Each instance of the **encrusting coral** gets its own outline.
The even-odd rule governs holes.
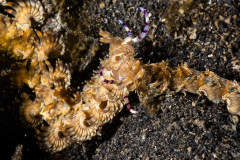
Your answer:
[[[35,28],[44,22],[44,11],[40,2],[29,0],[7,5],[13,6],[9,12],[13,18],[7,16],[1,15],[0,29],[5,31],[0,34],[0,48],[12,53],[15,57],[25,60],[24,64],[30,63],[29,68],[26,69],[27,65],[23,65],[22,70],[25,70],[23,76],[27,74],[27,78],[23,78],[23,82],[27,83],[33,90],[35,94],[35,100],[31,100],[27,94],[22,94],[23,102],[20,110],[25,122],[32,127],[36,128],[37,138],[40,146],[44,149],[52,153],[60,151],[72,143],[86,141],[99,134],[102,125],[111,122],[115,115],[121,111],[125,105],[128,107],[129,111],[135,114],[139,110],[132,110],[128,97],[130,91],[137,91],[141,102],[147,106],[157,96],[167,93],[188,92],[206,96],[215,103],[227,103],[227,107],[230,113],[240,115],[240,105],[238,101],[240,97],[240,85],[235,81],[231,81],[220,77],[209,71],[199,71],[190,68],[185,64],[175,67],[171,66],[168,62],[164,61],[159,63],[145,64],[135,57],[135,51],[131,44],[140,42],[146,35],[149,29],[149,18],[146,10],[141,7],[137,8],[145,14],[145,27],[142,33],[136,37],[132,37],[132,34],[128,27],[120,20],[118,20],[126,30],[129,36],[124,39],[112,36],[109,32],[101,31],[99,33],[101,42],[110,44],[109,57],[101,61],[101,67],[87,84],[83,88],[82,93],[76,96],[71,95],[67,92],[70,86],[71,77],[69,65],[65,64],[60,60],[57,60],[54,68],[48,60],[49,56],[57,56],[62,54],[64,40],[56,34],[42,33]]]

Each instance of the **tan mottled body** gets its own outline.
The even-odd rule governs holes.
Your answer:
[[[207,96],[209,100],[213,101],[215,103],[221,103],[219,102],[227,103],[227,107],[230,113],[240,115],[240,105],[239,101],[240,89],[239,84],[235,81],[231,81],[220,77],[210,71],[199,71],[190,68],[185,64],[181,66],[175,67],[170,66],[167,62],[162,62],[149,65],[150,70],[147,74],[153,73],[159,75],[157,79],[155,74],[147,83],[147,90],[139,90],[140,96],[141,101],[147,106],[151,97],[155,97],[160,95],[166,91],[183,92],[183,93],[188,92],[196,94],[203,95]]]

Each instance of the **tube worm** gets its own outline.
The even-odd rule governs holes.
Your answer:
[[[48,56],[53,56],[57,57],[58,56],[62,53],[63,46],[64,40],[63,42],[63,37],[58,38],[58,36],[57,34],[47,33],[42,33],[44,34],[38,33],[39,41],[39,43],[36,43],[35,54],[36,56],[32,59],[33,63],[35,61],[39,62],[47,60],[50,57]]]
[[[41,147],[46,150],[49,150],[50,152],[54,151],[56,152],[61,150],[69,145],[69,138],[68,136],[64,136],[63,131],[63,127],[61,121],[62,120],[56,119],[52,121],[49,126],[47,125],[42,124],[40,128],[38,129],[36,129],[37,138],[39,142],[38,142]]]
[[[81,142],[81,141],[85,141],[90,139],[97,134],[98,127],[99,126],[95,124],[90,122],[89,121],[88,115],[83,112],[80,110],[73,116],[73,117],[69,119],[69,123],[67,123],[65,128],[64,133],[66,136],[70,136],[72,141]],[[80,103],[76,105],[80,105],[82,104]],[[79,106],[81,107],[83,106]],[[79,108],[81,109],[83,108]]]
[[[18,3],[9,3],[8,5],[12,7],[15,10],[10,10],[9,13],[13,15],[17,26],[24,31],[27,31],[38,26],[38,25],[43,23],[44,19],[44,10],[40,2],[35,0],[20,0],[16,2]]]
[[[20,112],[23,116],[24,121],[29,125],[32,127],[36,127],[38,125],[42,123],[42,119],[40,114],[40,110],[41,102],[37,100],[34,101],[34,102],[26,95],[28,94],[22,94],[22,97],[25,99],[23,104],[22,105],[20,109]]]

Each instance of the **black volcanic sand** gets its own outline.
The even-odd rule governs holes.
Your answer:
[[[65,36],[66,46],[66,54],[58,58],[72,65],[72,92],[80,91],[85,81],[89,80],[93,72],[99,65],[99,58],[104,59],[107,55],[109,46],[98,41],[98,31],[102,29],[122,38],[126,37],[127,33],[115,19],[118,17],[126,23],[132,31],[134,35],[138,35],[144,28],[144,15],[135,9],[140,6],[145,8],[150,16],[150,30],[146,38],[140,43],[134,45],[136,52],[136,57],[141,58],[144,63],[167,60],[174,66],[180,65],[185,62],[192,68],[203,71],[207,69],[227,79],[240,81],[239,75],[240,37],[239,33],[240,21],[240,3],[236,1],[210,0],[198,0],[193,2],[189,1],[159,0],[152,1],[144,0],[139,1],[129,0],[107,0],[100,2],[96,0],[82,2],[73,0],[64,1],[44,0],[46,9],[49,15],[42,29],[43,31],[47,28],[56,30]],[[148,108],[144,107],[139,101],[136,93],[131,93],[130,100],[132,106],[141,110],[140,114],[132,115],[126,108],[114,118],[112,122],[103,126],[102,131],[102,136],[98,136],[82,144],[73,144],[61,152],[53,155],[39,149],[34,136],[34,130],[21,123],[19,111],[22,101],[21,96],[23,92],[34,95],[28,87],[17,88],[13,81],[10,81],[13,70],[12,66],[20,61],[11,58],[3,50],[0,55],[1,72],[0,84],[1,88],[0,105],[0,144],[1,150],[0,159],[10,159],[18,145],[23,145],[23,159],[62,159],[66,160],[87,159],[215,159],[240,159],[240,134],[239,117],[228,113],[225,104],[214,104],[205,97],[192,94],[186,94],[164,95],[158,99]],[[52,63],[56,59],[50,59]]]

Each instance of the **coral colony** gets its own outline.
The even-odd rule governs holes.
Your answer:
[[[50,33],[43,33],[36,29],[38,25],[42,24],[44,20],[44,10],[40,2],[27,0],[29,1],[19,1],[15,3],[1,4],[1,6],[10,6],[7,11],[11,16],[0,14],[0,49],[6,51],[19,59],[25,60],[23,69],[24,73],[21,78],[34,92],[37,97],[32,101],[27,94],[22,94],[24,101],[20,109],[23,118],[28,125],[36,129],[36,135],[39,145],[44,149],[52,153],[60,151],[72,143],[86,141],[99,134],[101,126],[111,121],[115,115],[121,111],[126,104],[130,112],[137,113],[138,111],[132,109],[128,100],[129,92],[136,91],[138,94],[142,103],[146,105],[150,97],[154,97],[171,91],[172,93],[183,92],[188,92],[200,95],[205,95],[212,101],[216,103],[222,102],[227,104],[228,111],[232,114],[240,115],[240,85],[235,81],[231,81],[220,77],[210,71],[199,71],[190,68],[185,64],[175,67],[170,66],[168,62],[164,61],[159,63],[145,64],[135,57],[134,49],[131,45],[139,42],[145,38],[149,28],[149,18],[146,10],[140,7],[136,9],[143,11],[145,18],[145,27],[142,33],[136,37],[132,37],[132,34],[128,27],[120,20],[118,20],[126,30],[129,36],[124,39],[112,36],[109,32],[101,31],[98,33],[101,35],[100,42],[110,44],[109,57],[101,61],[101,68],[84,87],[82,93],[78,95],[70,95],[66,92],[70,85],[71,76],[69,66],[58,59],[54,68],[48,60],[49,56],[57,56],[62,54],[63,44],[64,44],[63,37]]]

